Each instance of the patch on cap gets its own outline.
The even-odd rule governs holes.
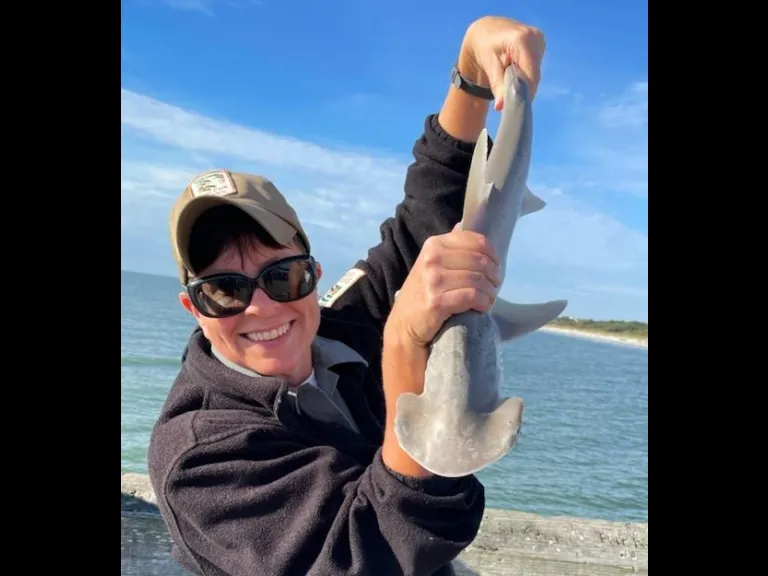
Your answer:
[[[232,179],[228,173],[224,171],[211,171],[203,174],[194,179],[189,185],[193,198],[204,196],[228,196],[237,194],[237,189]]]
[[[330,307],[352,286],[366,273],[361,270],[356,268],[352,268],[332,287],[325,293],[319,301],[319,305],[322,307]]]

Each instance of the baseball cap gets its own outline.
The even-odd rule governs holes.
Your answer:
[[[179,268],[179,276],[182,284],[187,284],[192,269],[188,250],[191,233],[195,222],[204,212],[215,206],[228,205],[237,207],[253,218],[278,243],[288,246],[298,233],[308,252],[310,244],[294,210],[272,182],[261,176],[224,170],[211,170],[198,175],[189,183],[173,205],[170,217],[170,235],[174,257]]]

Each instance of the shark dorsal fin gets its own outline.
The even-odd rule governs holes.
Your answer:
[[[523,199],[522,216],[538,211],[544,208],[546,204],[543,200],[531,192],[531,190],[526,186],[524,198]]]

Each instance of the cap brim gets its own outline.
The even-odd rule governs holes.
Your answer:
[[[181,259],[188,270],[192,270],[188,251],[191,232],[195,222],[206,211],[217,206],[226,205],[235,206],[253,218],[277,243],[287,246],[297,234],[296,230],[284,220],[261,207],[254,201],[243,198],[229,198],[213,196],[206,196],[197,198],[189,202],[179,213],[176,225],[176,239],[178,251]]]

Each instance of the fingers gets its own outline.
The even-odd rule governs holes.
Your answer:
[[[503,54],[501,58],[494,52],[485,64],[484,68],[488,77],[491,90],[494,96],[494,107],[497,111],[502,109],[505,90],[504,81],[504,72],[508,64]]]
[[[530,87],[531,93],[530,97],[533,99],[537,92],[541,77],[540,70],[546,44],[543,33],[538,29],[531,27],[526,27],[521,31],[521,35],[519,48],[516,52],[515,62],[522,75]]]
[[[448,253],[429,255],[424,260],[425,271],[429,274],[439,274],[446,272],[476,273],[484,276],[496,287],[501,284],[501,273],[500,266],[489,255],[467,250],[453,250]]]
[[[518,67],[521,75],[528,85],[530,92],[530,99],[533,100],[538,90],[538,86],[540,81],[540,74],[535,57],[530,52],[526,51],[521,53],[518,59],[519,65]]]
[[[482,235],[472,232],[455,232],[438,238],[442,241],[424,252],[422,275],[426,308],[431,310],[441,319],[473,309],[482,312],[488,311],[493,302],[501,282],[501,271],[495,251],[489,241]]]
[[[492,243],[483,235],[475,232],[460,230],[458,224],[450,233],[431,237],[425,242],[416,264],[401,289],[390,316],[400,320],[391,325],[401,326],[396,329],[404,332],[417,346],[423,346],[432,339],[446,319],[453,315],[472,310],[482,313],[488,311],[494,302],[501,280],[500,260]]]
[[[483,273],[460,270],[442,270],[425,278],[425,296],[424,303],[432,318],[430,324],[434,325],[434,331],[450,316],[473,310],[483,313],[488,311],[495,300],[497,284]]]
[[[501,268],[497,253],[491,242],[484,236],[474,232],[456,230],[448,234],[431,238],[425,243],[421,257],[421,265],[423,278],[433,296],[438,292],[469,287],[474,287],[492,294],[501,283]]]
[[[491,296],[495,296],[499,283],[498,273],[463,269],[454,270],[442,269],[430,272],[425,278],[425,285],[428,298],[433,302],[439,302],[440,294],[456,290],[461,290],[467,288],[477,289]]]
[[[492,17],[479,20],[480,26],[474,30],[475,43],[479,46],[479,63],[488,78],[491,89],[494,95],[494,107],[498,112],[504,108],[504,72],[510,65],[514,65],[530,88],[532,100],[537,93],[541,77],[541,65],[546,47],[546,42],[543,32],[537,28],[525,25],[512,20]]]
[[[476,232],[458,229],[454,228],[453,232],[429,238],[425,243],[423,249],[428,256],[434,252],[442,254],[454,251],[468,251],[483,254],[490,258],[497,266],[500,262],[498,254],[492,242],[485,236]]]
[[[472,310],[481,313],[485,313],[490,310],[495,300],[495,295],[476,288],[463,288],[441,293],[439,308],[442,316],[445,318]]]

